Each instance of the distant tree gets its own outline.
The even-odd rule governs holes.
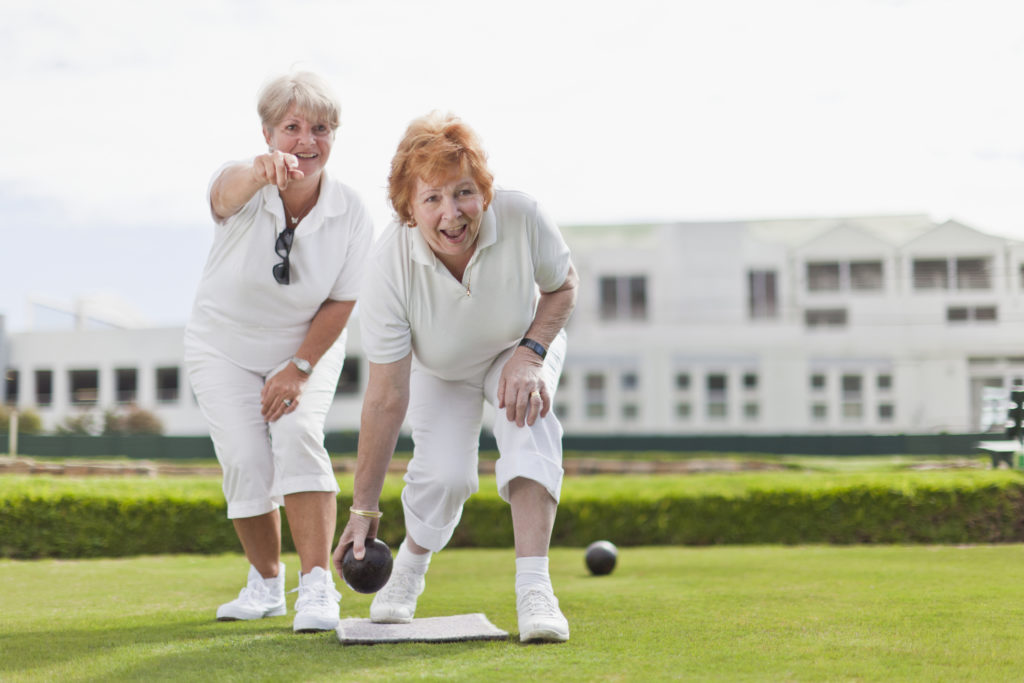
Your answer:
[[[40,415],[33,409],[23,409],[18,411],[18,432],[21,434],[39,434],[42,430],[42,420]],[[9,432],[10,428],[10,420],[13,409],[8,406],[0,406],[0,432]]]
[[[62,422],[56,427],[55,433],[62,435],[95,435],[99,432],[94,414],[87,412],[80,413],[66,416]]]
[[[163,425],[159,418],[153,413],[133,405],[120,412],[113,410],[105,410],[103,432],[105,434],[163,434]]]

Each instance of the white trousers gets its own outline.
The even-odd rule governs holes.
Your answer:
[[[253,517],[273,511],[283,504],[285,495],[316,490],[338,493],[339,489],[328,453],[324,447],[324,426],[327,413],[333,401],[345,354],[344,340],[339,340],[318,362],[302,390],[297,408],[272,423],[265,422],[261,414],[261,391],[267,379],[286,367],[290,359],[265,374],[242,368],[220,353],[208,348],[188,348],[185,359],[188,375],[201,411],[207,420],[216,455],[223,471],[223,489],[228,507],[228,518]]]
[[[460,519],[465,501],[478,490],[478,449],[485,400],[496,408],[494,430],[499,456],[496,466],[496,479],[499,495],[508,503],[509,482],[520,476],[543,484],[555,501],[559,501],[562,478],[562,428],[553,410],[530,426],[519,427],[507,418],[504,410],[497,410],[497,389],[502,369],[515,349],[504,352],[496,358],[481,381],[447,381],[413,367],[410,382],[410,402],[406,419],[412,430],[414,450],[406,475],[402,498],[407,534],[419,545],[435,552],[440,551],[449,542]],[[562,368],[566,346],[566,336],[562,331],[551,345],[544,362],[543,379],[553,402]]]

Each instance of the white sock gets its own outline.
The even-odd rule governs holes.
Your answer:
[[[401,567],[405,569],[421,575],[425,574],[428,568],[432,555],[431,551],[424,554],[417,554],[408,549],[408,540],[403,540],[394,561],[394,568]]]
[[[547,556],[516,557],[516,594],[521,594],[529,588],[541,588],[553,592],[549,574],[549,561]]]

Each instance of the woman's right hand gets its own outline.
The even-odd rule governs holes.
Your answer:
[[[333,563],[338,576],[342,578],[342,562],[344,554],[349,546],[353,546],[353,553],[356,559],[362,559],[365,554],[365,547],[366,539],[376,537],[379,524],[379,520],[359,515],[352,514],[341,535],[337,546],[333,554]]]
[[[298,169],[298,158],[294,155],[275,150],[255,157],[252,167],[254,176],[262,183],[276,185],[282,192],[286,189],[291,181],[304,178],[304,173]]]

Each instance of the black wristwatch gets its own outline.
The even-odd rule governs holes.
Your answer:
[[[543,359],[546,357],[547,351],[539,342],[528,338],[523,338],[519,344],[519,346],[524,346],[535,352]]]

